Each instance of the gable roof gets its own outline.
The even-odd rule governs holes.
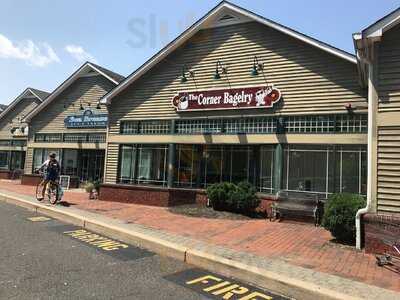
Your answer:
[[[50,93],[41,90],[35,89],[28,87],[15,99],[7,106],[5,106],[5,108],[0,114],[0,119],[3,117],[17,105],[20,101],[26,97],[32,96],[37,98],[40,102],[43,102],[49,94]]]
[[[400,24],[400,7],[399,7],[374,23],[369,26],[363,30],[362,31],[361,33],[364,38],[367,38],[380,37],[387,31],[397,25]]]
[[[201,30],[207,28],[219,26],[223,26],[223,24],[217,25],[218,20],[228,19],[225,17],[231,15],[235,18],[242,19],[242,22],[246,22],[253,21],[258,22],[294,38],[348,61],[352,63],[356,63],[356,59],[354,55],[313,38],[261,16],[227,1],[222,1],[215,7],[162,49],[131,74],[114,89],[109,92],[102,98],[101,102],[106,104],[111,102],[111,99],[117,95],[128,86],[143,75],[155,65],[168,55],[181,46],[196,33]],[[240,23],[240,21],[235,22]]]
[[[4,111],[7,107],[8,106],[4,104],[0,104],[0,112]]]
[[[118,85],[124,77],[103,67],[97,65],[90,62],[86,62],[80,67],[69,77],[50,94],[46,99],[46,101],[44,101],[25,117],[24,121],[28,122],[36,115],[51,103],[55,98],[80,77],[88,73],[89,72],[94,71],[103,76],[114,84]]]
[[[400,8],[398,8],[391,12],[382,18],[378,20],[361,31],[361,32],[353,34],[353,40],[357,58],[357,64],[359,72],[360,81],[363,86],[366,86],[367,82],[368,62],[373,60],[373,52],[370,48],[375,42],[380,41],[385,32],[389,30],[399,24],[400,24]]]

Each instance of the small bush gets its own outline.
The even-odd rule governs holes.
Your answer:
[[[97,180],[92,182],[90,181],[88,181],[84,186],[84,188],[87,193],[91,193],[93,190],[97,190],[95,191],[99,192],[101,182]]]
[[[84,188],[87,193],[91,193],[92,191],[95,187],[93,183],[91,182],[87,182],[84,186]]]
[[[342,193],[344,194],[334,194],[330,195],[325,206],[325,211],[322,223],[323,227],[331,232],[331,233],[338,241],[348,243],[354,243],[356,234],[355,221],[355,217],[358,210],[366,206],[366,200],[361,195]]]
[[[210,200],[212,207],[216,210],[222,210],[249,215],[254,214],[255,210],[258,206],[260,202],[256,195],[256,190],[250,183],[246,182],[242,182],[236,185],[232,183],[226,182],[214,184],[207,188],[207,195]]]
[[[231,210],[232,208],[230,203],[231,202],[226,199],[229,199],[232,192],[231,191],[235,188],[234,184],[227,182],[222,183],[213,184],[207,188],[207,195],[210,200],[211,204],[212,207],[216,210]]]

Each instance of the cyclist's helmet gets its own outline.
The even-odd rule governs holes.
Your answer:
[[[49,154],[49,157],[55,159],[56,157],[56,153],[53,152]]]

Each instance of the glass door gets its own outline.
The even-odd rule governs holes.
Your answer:
[[[99,180],[102,181],[103,177],[104,166],[105,150],[81,150],[79,157],[80,157],[80,181],[95,181]]]

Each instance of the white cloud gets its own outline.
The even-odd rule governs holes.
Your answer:
[[[89,52],[85,51],[83,47],[78,45],[71,45],[73,44],[65,46],[65,49],[68,53],[72,55],[73,58],[80,62],[91,61],[89,62],[97,63],[97,62],[93,55],[92,56]]]
[[[31,40],[26,40],[18,43],[14,43],[5,36],[0,33],[0,58],[12,58],[21,60],[25,61],[29,65],[39,67],[44,67],[54,62],[60,62],[59,58],[53,49],[49,44],[45,43],[40,43],[36,44]]]

